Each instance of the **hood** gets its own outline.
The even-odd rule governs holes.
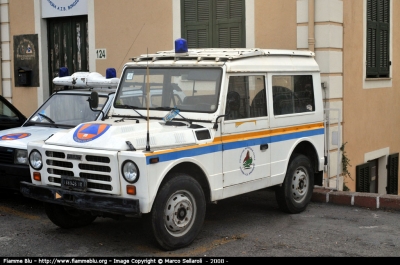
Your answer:
[[[81,124],[72,130],[61,132],[56,134],[46,141],[46,144],[58,145],[72,147],[116,151],[129,150],[131,145],[137,150],[141,150],[145,149],[147,141],[147,122],[136,123],[133,121],[117,123],[110,121],[105,122],[93,122]],[[213,138],[213,131],[206,128],[200,128],[192,129],[185,126],[167,126],[159,121],[150,121],[149,126],[149,132],[150,146],[152,150],[157,149],[162,149],[170,147],[176,147],[199,143],[211,142]]]
[[[30,126],[28,127],[21,127],[5,130],[0,131],[0,147],[6,147],[22,149],[27,149],[28,142],[47,139],[49,136],[63,130],[68,130],[66,129],[54,128],[48,127],[44,127]]]

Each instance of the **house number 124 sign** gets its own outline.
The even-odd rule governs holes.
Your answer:
[[[99,59],[106,59],[106,49],[96,49],[96,58]]]

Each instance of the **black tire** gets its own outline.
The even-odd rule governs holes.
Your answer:
[[[187,174],[177,173],[161,187],[155,199],[152,210],[147,219],[150,221],[153,235],[159,245],[165,250],[172,250],[184,247],[190,245],[200,232],[203,224],[206,210],[206,203],[203,191],[199,183]]]
[[[280,209],[285,212],[293,214],[299,213],[304,211],[310,201],[312,195],[314,183],[314,176],[310,160],[306,156],[298,154],[294,156],[289,163],[288,169],[282,186],[277,188],[275,192],[277,202]]]
[[[75,209],[70,207],[49,203],[45,203],[45,211],[49,219],[56,225],[60,227],[65,229],[81,227],[91,224],[96,218],[96,216],[91,215],[89,212]]]

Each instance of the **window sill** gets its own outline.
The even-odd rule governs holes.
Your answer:
[[[365,78],[365,81],[369,82],[370,81],[390,81],[393,79],[390,77],[386,78]]]

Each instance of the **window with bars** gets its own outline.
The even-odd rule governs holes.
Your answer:
[[[188,48],[243,48],[246,46],[245,39],[245,0],[181,0],[181,7],[182,37],[188,41]]]
[[[367,43],[366,58],[367,62],[366,75],[367,78],[380,78],[389,77],[390,73],[390,66],[391,64],[389,54],[390,46],[389,48],[390,40],[390,0],[367,0]]]

